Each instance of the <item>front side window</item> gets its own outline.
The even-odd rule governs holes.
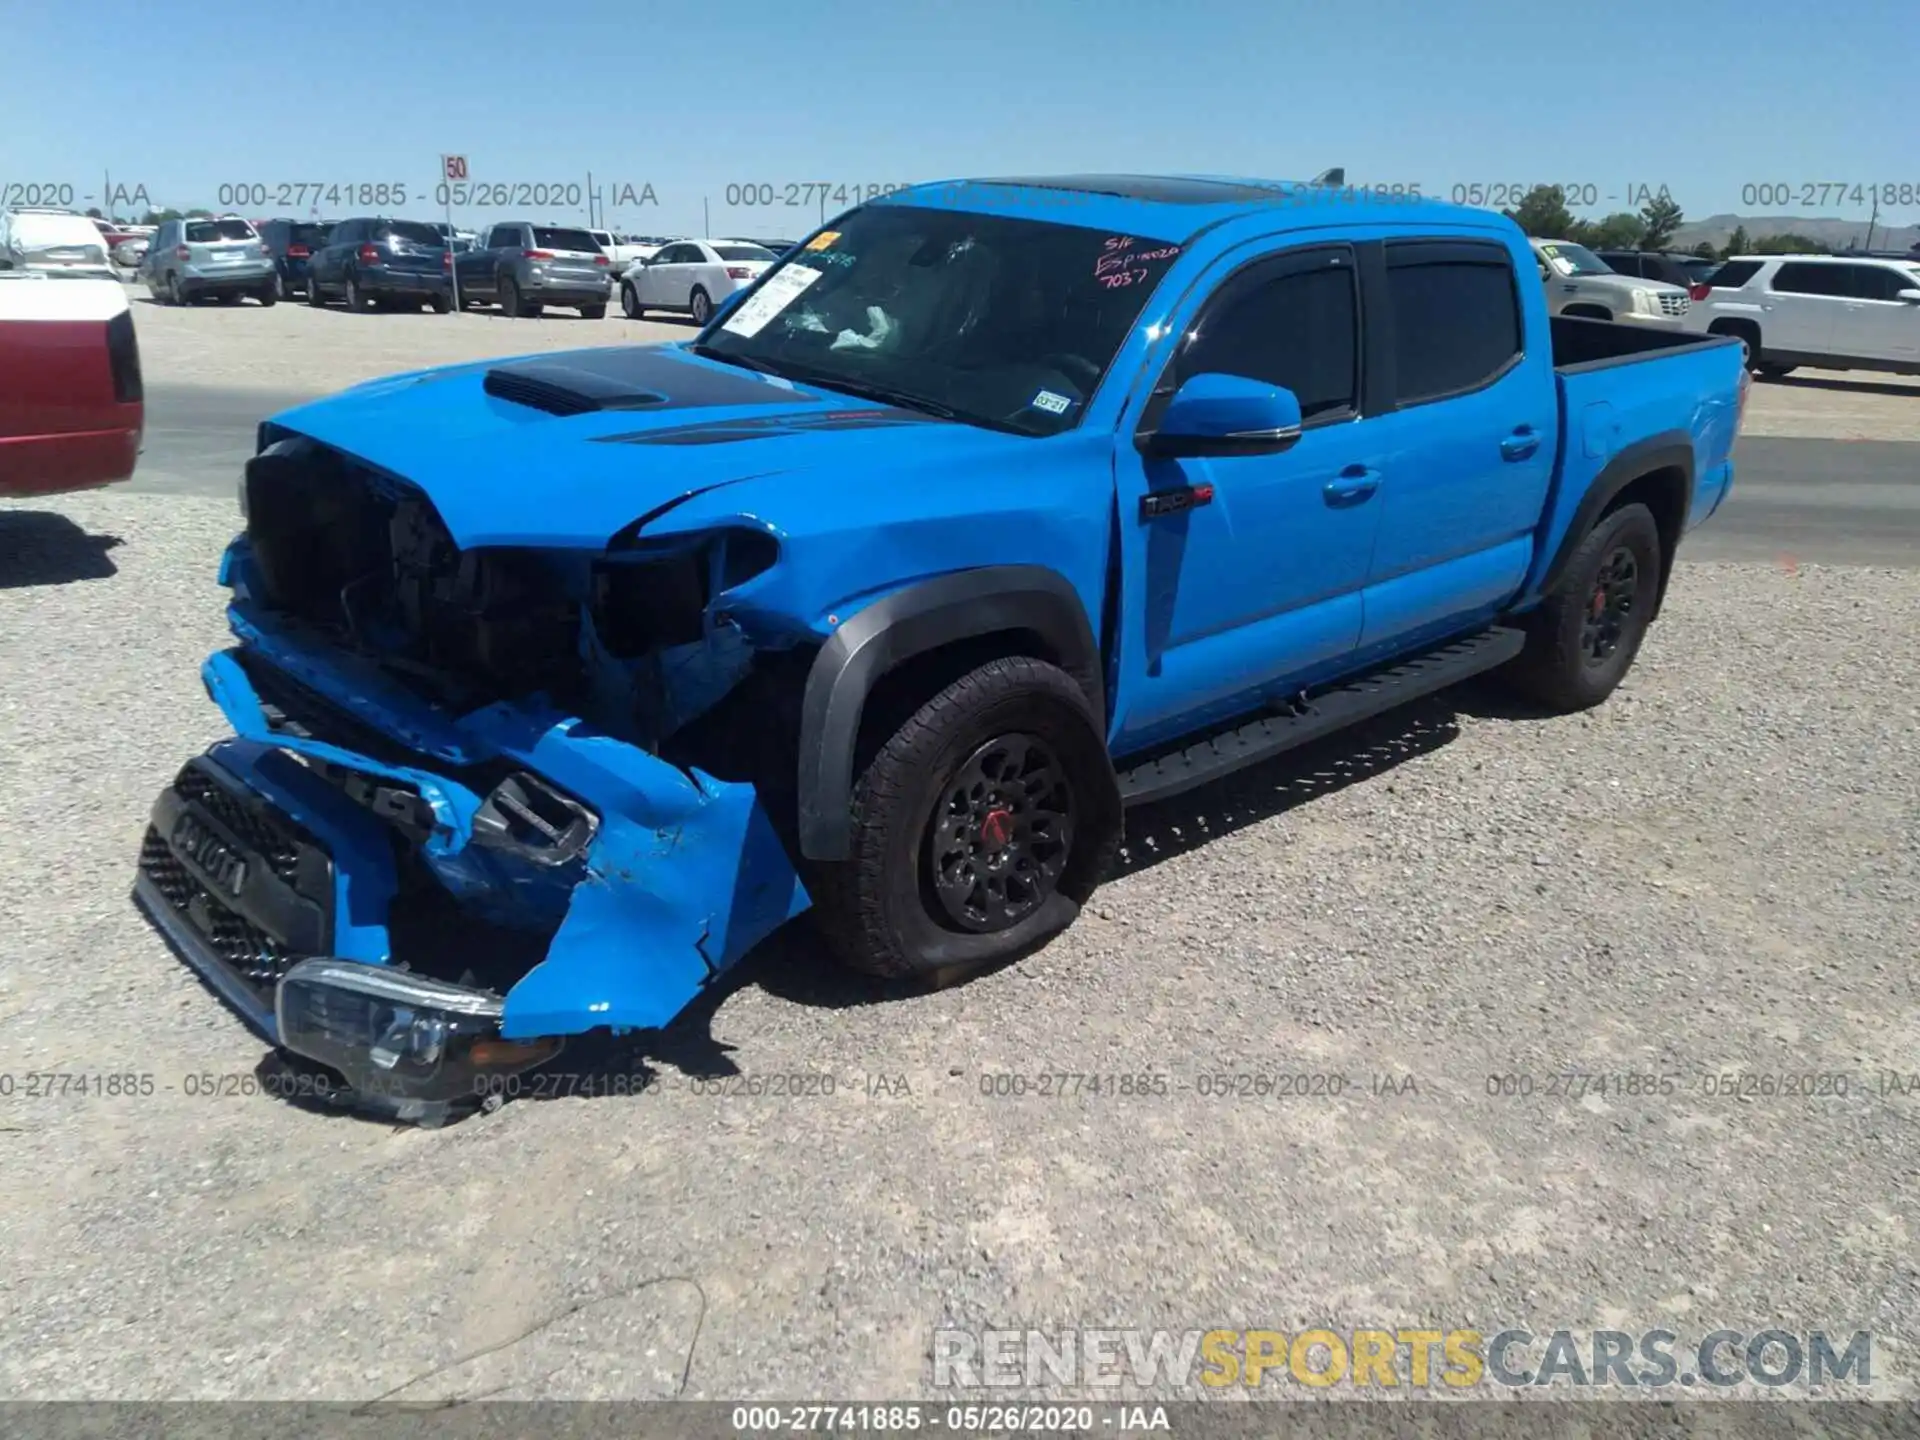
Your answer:
[[[1155,287],[1182,251],[1176,243],[1024,217],[886,205],[857,209],[770,269],[752,293],[700,337],[699,354],[1017,434],[1048,435],[1076,425]]]
[[[1179,364],[1180,378],[1207,371],[1233,374],[1287,388],[1299,399],[1303,421],[1358,411],[1358,307],[1354,269],[1345,252],[1333,252],[1316,263],[1290,258],[1285,272],[1263,279],[1256,275],[1222,295],[1200,319]]]

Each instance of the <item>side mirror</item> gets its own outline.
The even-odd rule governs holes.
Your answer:
[[[1909,304],[1920,304],[1920,288],[1909,288],[1897,292],[1896,299]]]
[[[1243,376],[1208,371],[1187,378],[1168,403],[1156,430],[1138,441],[1142,451],[1157,458],[1260,455],[1278,453],[1291,447],[1301,436],[1302,414],[1297,396],[1290,390]]]

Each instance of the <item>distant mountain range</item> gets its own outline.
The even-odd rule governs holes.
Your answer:
[[[1673,249],[1690,249],[1704,240],[1723,247],[1737,228],[1744,227],[1750,240],[1756,241],[1771,235],[1792,233],[1821,243],[1836,251],[1851,247],[1868,248],[1869,222],[1833,218],[1791,215],[1754,216],[1725,213],[1682,224],[1676,232]],[[1891,227],[1881,223],[1872,228],[1871,248],[1878,250],[1908,250],[1920,244],[1920,225]]]

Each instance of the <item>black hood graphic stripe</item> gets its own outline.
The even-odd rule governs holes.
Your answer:
[[[924,424],[951,424],[940,417],[892,408],[873,409],[762,417],[739,420],[697,422],[683,425],[597,437],[596,443],[651,444],[675,446],[720,444],[799,433],[847,431]]]

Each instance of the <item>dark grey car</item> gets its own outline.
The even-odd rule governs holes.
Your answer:
[[[496,302],[508,316],[534,317],[547,305],[576,308],[585,319],[603,319],[611,296],[613,279],[610,260],[584,228],[544,226],[529,222],[506,222],[493,225],[474,249],[453,257],[461,306]]]

